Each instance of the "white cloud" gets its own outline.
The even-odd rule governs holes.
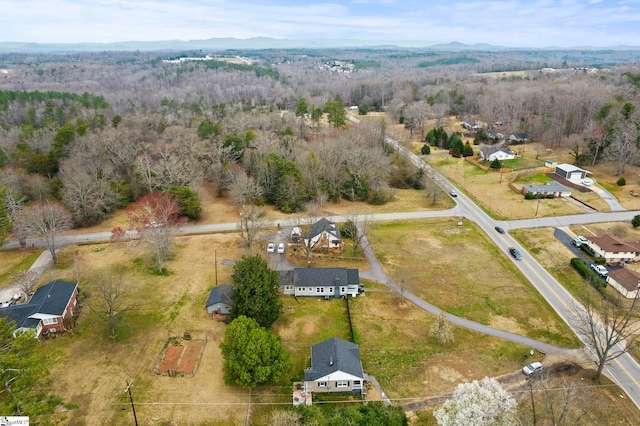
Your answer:
[[[636,43],[640,40],[640,6],[638,0],[621,0],[617,2],[564,0],[484,0],[449,2],[445,0],[424,1],[406,0],[401,3],[393,0],[335,0],[304,2],[289,0],[64,0],[0,0],[0,40],[10,41],[61,42],[105,42],[134,40],[203,39],[217,37],[248,38],[258,36],[281,38],[343,38],[385,40],[426,40],[455,41],[513,46],[537,46],[610,45]]]

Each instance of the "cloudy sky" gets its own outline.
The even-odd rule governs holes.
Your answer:
[[[224,37],[233,37],[243,39],[260,36],[287,39],[354,39],[387,41],[404,40],[420,40],[430,42],[490,43],[496,45],[520,47],[573,46],[640,46],[640,0],[507,0],[501,1],[391,0],[76,0],[0,0],[0,41],[61,43],[172,40],[193,40]]]

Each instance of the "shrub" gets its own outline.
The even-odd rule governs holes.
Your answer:
[[[527,192],[525,195],[525,199],[530,200],[535,198],[535,196],[533,192]]]
[[[460,149],[456,148],[452,148],[451,150],[450,148],[450,154],[455,158],[460,158],[462,155]]]
[[[496,158],[490,164],[490,168],[494,169],[498,169],[502,168],[502,163],[500,160]]]
[[[599,265],[604,265],[606,263],[606,259],[603,257],[595,257],[593,262]]]
[[[595,253],[591,247],[586,244],[582,244],[579,246],[580,250],[581,250],[590,256],[595,256]]]
[[[421,149],[421,154],[424,155],[429,155],[430,153],[430,146],[426,144],[425,143]]]
[[[635,215],[637,216],[634,216],[631,222],[631,223],[634,228],[638,228],[640,225],[640,215]]]
[[[572,258],[570,263],[587,282],[600,293],[604,293],[607,285],[605,281],[600,278],[595,272],[591,270],[589,266],[582,260],[578,258]]]
[[[620,177],[617,181],[618,182],[616,182],[618,186],[622,186],[626,185],[626,179],[624,177]]]

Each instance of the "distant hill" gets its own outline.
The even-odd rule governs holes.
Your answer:
[[[496,51],[529,49],[534,50],[640,50],[640,47],[622,46],[604,48],[583,46],[572,48],[529,48],[524,46],[519,48],[497,46],[486,44],[477,44],[469,45],[457,42],[443,43],[417,40],[387,41],[348,39],[316,39],[304,40],[278,39],[266,37],[256,37],[247,39],[227,38],[215,38],[200,40],[133,41],[109,43],[75,43],[71,44],[53,43],[0,42],[0,53],[61,53],[84,52],[123,51],[173,51],[196,50],[219,51],[230,49],[253,50],[271,49],[322,48],[373,48],[424,49],[440,51]]]

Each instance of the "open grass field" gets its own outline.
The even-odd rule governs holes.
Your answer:
[[[537,200],[525,200],[523,195],[514,191],[507,184],[516,178],[517,172],[503,173],[485,171],[466,161],[448,156],[446,151],[431,152],[433,153],[422,158],[453,182],[468,195],[478,202],[489,213],[496,218],[504,220],[531,218],[536,216],[541,217],[584,213],[583,209],[563,199],[542,199],[538,208]]]
[[[17,250],[10,250],[0,251],[0,288],[4,287],[10,284],[11,276],[16,273],[21,271],[28,270],[34,262],[40,255],[42,253],[42,249],[29,249],[25,251]]]
[[[369,239],[386,272],[398,283],[422,298],[451,313],[474,321],[562,346],[577,347],[578,341],[570,330],[517,270],[509,259],[493,245],[486,235],[473,223],[464,220],[462,227],[457,225],[458,218],[383,223],[374,227]],[[422,265],[417,268],[409,265]]]

